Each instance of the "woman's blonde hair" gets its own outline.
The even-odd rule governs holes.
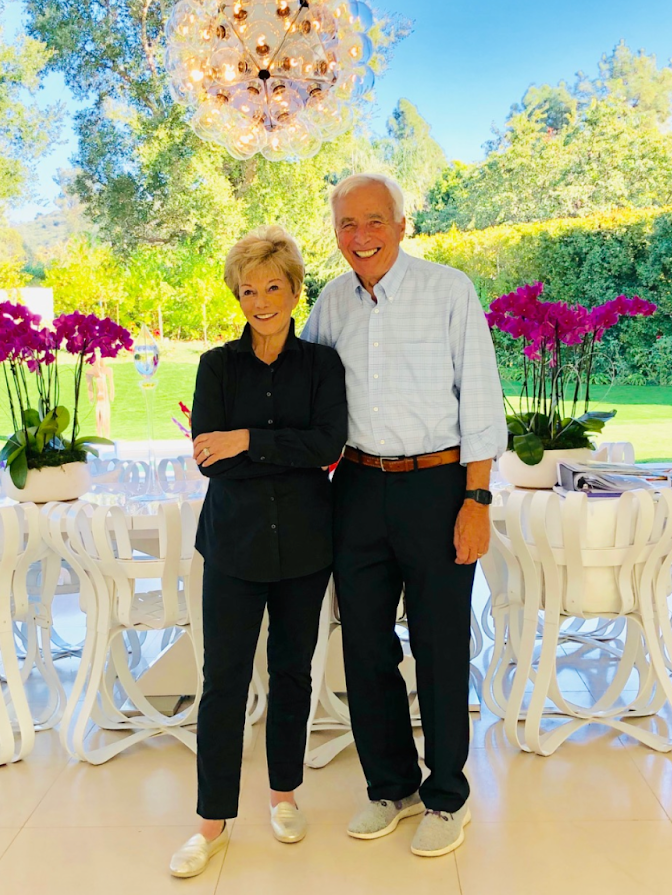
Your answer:
[[[225,263],[225,282],[236,298],[240,300],[239,292],[240,284],[250,271],[264,265],[271,265],[286,275],[295,295],[300,292],[304,280],[305,268],[301,253],[294,239],[280,226],[275,225],[261,228],[248,234],[236,243],[228,252]]]

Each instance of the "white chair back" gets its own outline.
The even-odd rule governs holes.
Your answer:
[[[596,452],[593,452],[593,459],[613,463],[620,463],[631,464],[635,462],[635,452],[634,445],[629,442],[605,442],[597,446]]]

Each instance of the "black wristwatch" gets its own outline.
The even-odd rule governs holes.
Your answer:
[[[477,489],[473,490],[467,490],[465,493],[465,499],[472,499],[476,502],[482,505],[489,506],[492,502],[492,494],[489,490],[481,489]]]

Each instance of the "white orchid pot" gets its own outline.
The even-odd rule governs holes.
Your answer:
[[[81,496],[91,488],[91,477],[90,470],[86,462],[71,462],[59,466],[28,470],[26,483],[23,489],[16,488],[11,479],[8,469],[3,470],[1,478],[2,490],[6,496],[18,502],[46,503],[52,501],[64,501],[73,500]]]
[[[545,450],[542,459],[539,464],[530,466],[521,461],[514,451],[506,451],[499,460],[499,470],[502,477],[515,486],[536,489],[548,489],[557,484],[557,463],[564,460],[582,463],[592,459],[592,450],[587,448]]]

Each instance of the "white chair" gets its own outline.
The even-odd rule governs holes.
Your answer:
[[[203,476],[197,463],[191,455],[180,455],[177,459],[182,465],[184,470],[186,480],[203,480]]]
[[[140,554],[133,546],[133,517],[125,515],[120,507],[97,507],[78,501],[71,505],[47,504],[41,517],[43,537],[70,564],[79,577],[81,605],[88,621],[81,663],[67,705],[61,730],[61,741],[71,756],[98,765],[133,745],[157,734],[170,734],[195,751],[195,733],[185,728],[195,722],[202,684],[202,632],[199,576],[191,576],[198,504],[166,502],[158,508],[154,555]],[[178,626],[190,641],[197,678],[196,702],[172,718],[162,715],[141,692],[131,671],[123,633],[159,631]],[[124,738],[98,748],[88,748],[86,737],[91,720],[100,728],[127,732]]]
[[[661,641],[669,651],[672,645],[667,598],[670,592],[670,568],[672,549],[672,491],[666,488],[655,501],[650,491],[629,492],[614,500],[590,502],[585,494],[569,494],[564,500],[550,492],[512,492],[506,504],[503,522],[493,525],[493,541],[498,563],[506,567],[506,591],[493,594],[496,640],[486,680],[486,702],[504,718],[507,738],[523,750],[549,756],[573,733],[588,723],[602,723],[631,736],[657,750],[670,751],[672,745],[661,737],[623,719],[654,715],[672,695]],[[557,677],[558,648],[566,619],[626,619],[628,628],[622,650],[603,645],[616,664],[615,674],[604,695],[589,707],[574,704],[563,696]],[[638,692],[626,705],[617,704],[633,670],[638,671]],[[503,682],[512,662],[514,669],[511,693],[506,697]],[[568,719],[544,733],[543,718]],[[528,681],[533,687],[527,711],[522,708]],[[524,737],[519,736],[519,722],[524,720]],[[534,651],[540,636],[538,661]],[[548,699],[555,708],[546,708]]]
[[[38,559],[41,549],[37,506],[27,503],[21,505],[0,507],[0,659],[6,680],[5,692],[0,695],[0,765],[19,760],[29,754],[34,745],[36,729],[48,729],[57,723],[63,711],[64,693],[53,666],[50,648],[50,612],[48,606],[30,600],[26,583],[31,565]],[[25,692],[25,683],[34,667],[46,682],[48,698],[47,704],[38,717],[34,717]],[[17,640],[15,626],[18,622],[23,625],[25,655],[22,661],[17,652]]]
[[[635,452],[634,445],[629,442],[602,442],[593,453],[593,459],[613,463],[618,463],[631,464],[635,463]]]
[[[323,768],[342,751],[353,743],[354,739],[348,706],[328,684],[326,672],[331,640],[341,625],[333,577],[329,583],[322,607],[319,626],[318,640],[312,664],[312,698],[304,763],[311,768]],[[471,651],[472,662],[483,649],[483,641],[476,617],[472,610]],[[314,749],[310,749],[310,733],[323,731],[339,731],[339,735]],[[414,688],[410,694],[413,698],[410,708],[411,725],[419,728],[422,722],[417,692]],[[403,595],[399,607],[397,625],[407,627]],[[480,692],[481,684],[479,672],[472,666],[472,682]],[[324,711],[318,716],[319,707]],[[416,686],[412,682],[409,687]]]

